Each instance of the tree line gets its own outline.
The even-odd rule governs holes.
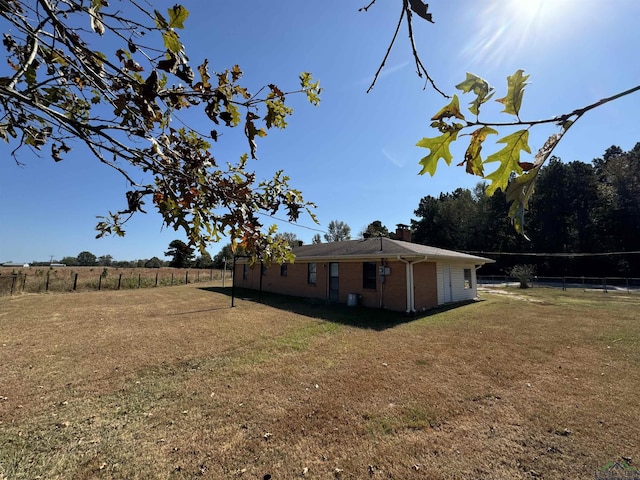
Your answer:
[[[412,221],[414,242],[445,248],[475,252],[486,252],[486,256],[497,259],[497,264],[483,267],[483,272],[505,273],[515,264],[533,264],[538,275],[561,276],[640,276],[640,255],[634,252],[640,250],[640,143],[638,143],[628,153],[616,146],[609,147],[602,157],[594,159],[590,164],[579,161],[563,162],[555,156],[540,171],[535,194],[531,199],[524,226],[525,237],[516,233],[507,215],[509,209],[507,196],[500,190],[488,196],[486,183],[480,183],[472,190],[460,188],[451,193],[442,193],[439,197],[427,196],[422,198],[415,212],[417,219]]]

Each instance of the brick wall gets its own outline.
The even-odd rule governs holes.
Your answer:
[[[339,279],[338,302],[346,304],[350,293],[360,294],[360,304],[366,307],[375,308],[383,307],[390,310],[405,311],[407,307],[406,294],[406,264],[398,261],[384,261],[380,259],[376,261],[376,289],[363,289],[363,261],[339,263]],[[329,262],[316,262],[316,285],[308,284],[308,263],[296,262],[287,266],[287,275],[282,277],[280,265],[273,265],[268,268],[262,278],[262,291],[310,298],[329,299]],[[415,292],[416,309],[437,307],[436,263],[419,263],[414,266]],[[243,288],[260,289],[260,265],[248,269],[247,279],[243,279],[243,265],[237,263],[235,273],[235,286]],[[383,265],[390,269],[390,275],[385,276],[383,284],[377,268]]]

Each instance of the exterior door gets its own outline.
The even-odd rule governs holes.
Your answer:
[[[452,302],[453,300],[452,294],[451,275],[450,265],[444,265],[443,268],[444,293],[444,299],[445,303]]]
[[[336,303],[339,299],[339,263],[329,263],[329,300],[336,301]]]

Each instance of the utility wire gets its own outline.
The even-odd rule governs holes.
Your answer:
[[[640,254],[640,251],[612,252],[590,253],[548,253],[526,252],[495,252],[473,251],[465,251],[460,252],[477,255],[479,254],[488,255],[520,256],[549,257],[583,257],[600,256],[621,255]]]

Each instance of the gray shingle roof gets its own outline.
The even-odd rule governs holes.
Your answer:
[[[476,264],[493,263],[494,260],[486,258],[444,249],[381,237],[365,239],[306,245],[293,248],[293,252],[296,256],[296,260],[323,260],[353,258],[395,258],[399,256],[403,258],[427,257],[434,260],[468,261]]]

